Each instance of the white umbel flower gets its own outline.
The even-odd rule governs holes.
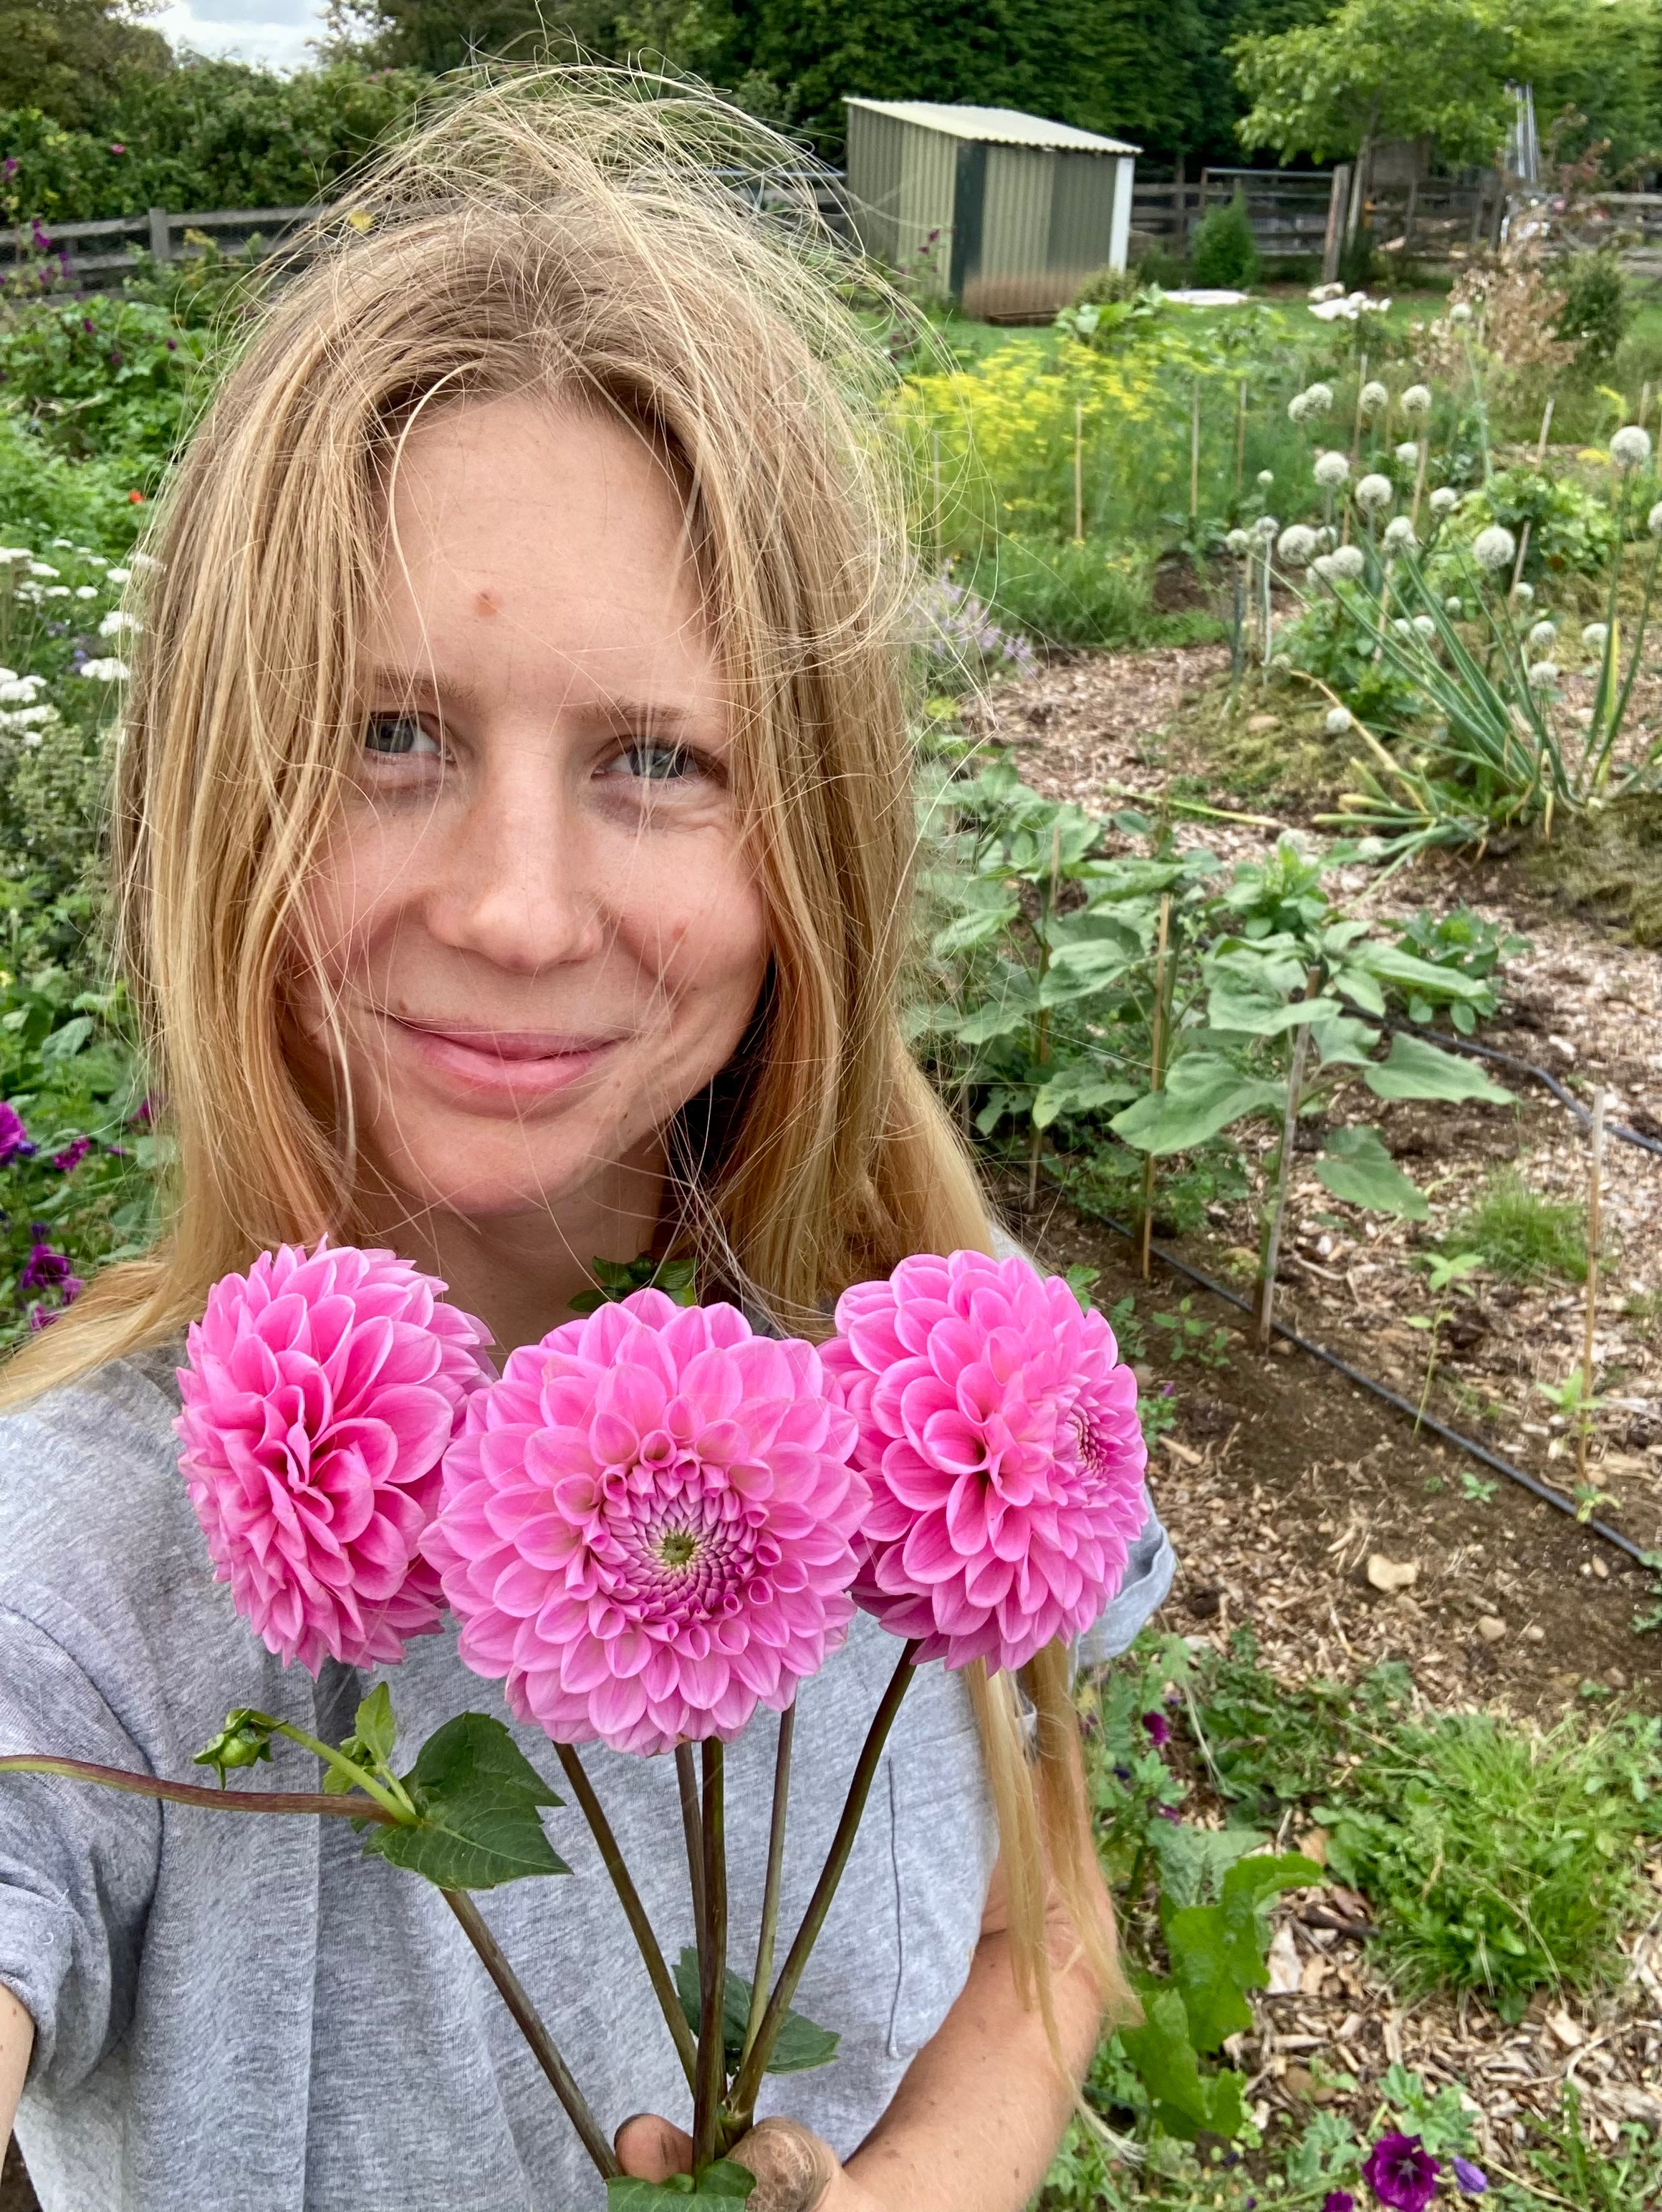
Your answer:
[[[1342,452],[1335,450],[1323,453],[1318,456],[1313,465],[1313,474],[1317,484],[1325,490],[1334,489],[1346,483],[1349,475],[1349,465],[1347,456]]]
[[[111,566],[105,572],[106,581],[124,586],[131,578],[132,568],[118,566]]]
[[[1306,526],[1294,524],[1282,532],[1278,541],[1277,550],[1282,562],[1288,568],[1301,568],[1309,564],[1319,549],[1316,532]]]
[[[1537,653],[1547,653],[1556,641],[1557,625],[1550,620],[1543,619],[1533,625],[1528,634],[1527,642],[1530,651]]]
[[[1473,557],[1481,568],[1493,574],[1508,567],[1515,558],[1517,549],[1516,540],[1511,532],[1498,525],[1492,525],[1478,533],[1472,545]]]
[[[1324,728],[1326,734],[1331,737],[1342,736],[1349,731],[1353,726],[1354,718],[1350,711],[1342,706],[1335,706],[1329,710],[1325,717]]]
[[[1612,461],[1623,469],[1633,469],[1644,466],[1651,458],[1652,442],[1649,433],[1638,425],[1627,425],[1616,430],[1611,438],[1610,452]]]
[[[1386,526],[1383,541],[1386,550],[1395,554],[1412,550],[1418,543],[1411,520],[1406,515],[1395,516]]]
[[[1531,689],[1538,691],[1550,690],[1557,683],[1560,672],[1556,665],[1549,660],[1543,660],[1531,665],[1527,670],[1527,680]]]
[[[1267,489],[1275,483],[1274,471],[1265,468],[1257,472],[1257,482],[1260,488]]]
[[[1333,581],[1333,556],[1330,554],[1321,554],[1311,564],[1311,573],[1319,580],[1324,581]]]
[[[126,664],[118,658],[111,657],[90,659],[81,664],[76,673],[88,681],[111,683],[125,681],[130,672]]]
[[[1380,473],[1370,473],[1361,477],[1356,485],[1354,495],[1358,505],[1367,513],[1377,513],[1390,506],[1394,497],[1394,488],[1388,477]]]
[[[1400,442],[1394,449],[1394,457],[1399,465],[1405,469],[1412,469],[1417,466],[1419,453],[1419,446],[1414,441]]]
[[[1360,580],[1365,572],[1365,557],[1359,546],[1345,545],[1338,548],[1328,557],[1334,577],[1339,580],[1354,581]]]
[[[143,627],[137,618],[119,609],[112,609],[102,617],[97,626],[98,635],[108,640],[127,633],[137,633]]]
[[[1433,512],[1439,515],[1446,515],[1458,506],[1460,495],[1452,487],[1441,486],[1431,492],[1429,503]]]
[[[27,706],[33,705],[45,684],[45,678],[38,674],[16,675],[9,672],[0,672],[0,704]]]
[[[1290,421],[1296,426],[1302,426],[1311,415],[1311,410],[1306,393],[1301,392],[1294,395],[1288,403],[1287,411]]]
[[[1429,388],[1422,384],[1415,384],[1405,388],[1400,397],[1399,404],[1403,413],[1410,417],[1423,416],[1429,414],[1433,403],[1433,396]]]
[[[1584,626],[1581,632],[1581,642],[1587,650],[1603,654],[1609,635],[1609,626],[1602,622],[1592,622]]]
[[[1389,405],[1390,395],[1387,386],[1381,381],[1370,380],[1362,386],[1359,396],[1359,404],[1364,416],[1370,418],[1381,412]]]

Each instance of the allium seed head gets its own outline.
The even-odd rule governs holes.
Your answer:
[[[1472,545],[1473,557],[1481,568],[1492,574],[1500,572],[1511,565],[1516,556],[1517,543],[1512,532],[1500,525],[1492,525],[1479,532]]]
[[[1629,425],[1616,430],[1611,438],[1610,449],[1612,460],[1625,470],[1642,467],[1648,462],[1653,449],[1650,434],[1638,425]]]
[[[1527,672],[1527,680],[1531,689],[1539,691],[1551,690],[1558,682],[1560,672],[1556,665],[1549,660],[1542,660],[1531,665]]]
[[[1590,651],[1603,653],[1610,634],[1608,625],[1602,622],[1592,622],[1584,626],[1581,632],[1582,645]]]
[[[1458,325],[1470,322],[1472,317],[1472,309],[1467,302],[1458,302],[1449,307],[1449,319]]]
[[[1335,450],[1324,453],[1318,456],[1313,465],[1313,473],[1316,483],[1324,489],[1335,489],[1348,480],[1349,474],[1348,459],[1342,452]]]
[[[1251,541],[1249,535],[1245,530],[1236,529],[1229,532],[1225,540],[1226,549],[1236,559],[1244,558],[1250,549]]]
[[[1371,473],[1362,477],[1356,485],[1354,495],[1358,505],[1367,512],[1378,513],[1391,505],[1394,497],[1394,488],[1387,477],[1379,473]]]
[[[1384,410],[1389,405],[1390,397],[1388,388],[1384,383],[1377,380],[1369,380],[1361,386],[1359,395],[1359,404],[1364,415],[1370,417]]]
[[[1515,605],[1526,609],[1533,604],[1535,595],[1534,587],[1527,582],[1520,580],[1513,588],[1513,596]]]
[[[1318,546],[1315,532],[1306,526],[1294,524],[1281,533],[1277,547],[1279,556],[1286,567],[1295,568],[1306,566],[1315,556]]]
[[[1257,482],[1260,487],[1266,489],[1275,483],[1274,471],[1266,468],[1257,472]]]
[[[1415,442],[1409,441],[1399,443],[1394,449],[1394,459],[1405,471],[1416,468],[1419,456],[1419,447]]]
[[[1453,487],[1441,486],[1434,489],[1430,495],[1429,504],[1434,513],[1440,516],[1445,516],[1452,511],[1458,504],[1460,495]]]
[[[1341,545],[1330,556],[1334,577],[1339,580],[1354,581],[1360,580],[1365,573],[1366,561],[1361,549],[1355,545]]]
[[[1415,548],[1417,539],[1411,520],[1406,515],[1395,516],[1387,525],[1384,535],[1384,544],[1388,550],[1396,554]]]
[[[1423,639],[1429,640],[1436,638],[1438,627],[1434,619],[1428,614],[1422,613],[1413,617],[1411,626],[1415,632]]]
[[[1335,706],[1327,712],[1324,720],[1324,728],[1327,735],[1335,737],[1345,734],[1353,727],[1354,718],[1350,711],[1343,706]]]
[[[1281,526],[1273,515],[1266,514],[1257,519],[1254,526],[1255,532],[1260,538],[1267,541],[1275,538]]]
[[[1429,388],[1422,384],[1415,384],[1405,388],[1400,397],[1399,404],[1403,413],[1410,417],[1423,416],[1430,412],[1433,403],[1433,396]]]
[[[1543,618],[1533,625],[1528,633],[1527,644],[1532,652],[1542,653],[1548,652],[1555,641],[1558,629],[1555,622]]]

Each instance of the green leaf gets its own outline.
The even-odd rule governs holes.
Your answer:
[[[607,2212],[654,2212],[654,2208],[668,2205],[678,2207],[729,2206],[749,2198],[757,2181],[747,2168],[725,2159],[708,2166],[696,2183],[691,2176],[679,2175],[663,2184],[625,2177],[609,2179],[606,2184]]]
[[[1513,1097],[1471,1063],[1426,1043],[1423,1040],[1399,1032],[1393,1036],[1390,1054],[1385,1064],[1370,1066],[1363,1078],[1375,1095],[1391,1100],[1428,1100],[1452,1103],[1477,1100],[1504,1104],[1515,1103]]]
[[[1183,1999],[1175,1989],[1148,1984],[1140,1989],[1145,2015],[1142,2026],[1118,2029],[1121,2045],[1148,2088],[1156,2122],[1169,2136],[1191,2142],[1203,2128],[1228,2140],[1239,2133],[1245,2124],[1242,2075],[1227,2069],[1202,2075]]]
[[[1263,1832],[1250,1828],[1203,1829],[1187,1822],[1150,1822],[1148,1841],[1160,1871],[1161,1896],[1177,1908],[1201,1904],[1215,1896],[1229,1868],[1248,1853],[1260,1849],[1267,1839]]]
[[[1394,1164],[1377,1130],[1368,1127],[1353,1127],[1332,1132],[1313,1168],[1318,1179],[1336,1197],[1366,1208],[1415,1220],[1428,1218],[1428,1202],[1415,1183]]]
[[[837,2033],[819,2027],[799,2014],[788,2009],[764,2072],[780,2074],[812,2069],[832,2061],[841,2039]],[[735,2070],[741,2057],[748,2021],[752,1985],[749,1981],[730,1970],[726,1974],[723,2008],[723,2044],[729,2073]],[[681,1949],[674,1972],[675,1986],[687,2021],[696,2035],[701,2024],[701,1995],[697,1951],[689,1947]]]
[[[390,1763],[398,1733],[389,1686],[382,1681],[359,1705],[355,1717],[354,1736],[361,1752],[357,1754],[349,1752],[347,1755],[366,1758],[378,1768]]]
[[[1403,991],[1417,990],[1435,1003],[1481,1001],[1490,994],[1485,982],[1473,980],[1455,969],[1428,963],[1393,945],[1370,942],[1357,947],[1351,956],[1350,965],[1367,970],[1373,976]]]
[[[1207,1008],[1208,1024],[1215,1030],[1257,1036],[1278,1035],[1306,1023],[1328,1021],[1342,1012],[1339,1002],[1330,997],[1288,998],[1258,987],[1249,977],[1222,963],[1210,963],[1211,983]]]
[[[364,1850],[422,1875],[442,1888],[484,1889],[526,1876],[569,1872],[547,1840],[537,1808],[562,1804],[525,1758],[503,1722],[479,1713],[466,1713],[447,1723],[427,1740],[404,1784],[423,1820],[420,1826],[380,1826],[366,1837]]]
[[[1242,1856],[1224,1875],[1219,1904],[1191,1906],[1162,1915],[1162,1924],[1175,1983],[1184,1999],[1190,2036],[1197,2051],[1216,2050],[1229,2035],[1249,2027],[1252,2017],[1245,1992],[1267,1985],[1267,1939],[1262,1919],[1263,1906],[1282,1890],[1321,1881],[1322,1869],[1300,1854]]]
[[[1249,1113],[1282,1109],[1286,1091],[1283,1084],[1245,1075],[1235,1062],[1219,1054],[1195,1051],[1184,1054],[1172,1066],[1165,1089],[1139,1100],[1113,1119],[1109,1127],[1128,1145],[1158,1157],[1194,1148]]]
[[[1064,1112],[1086,1113],[1139,1097],[1139,1087],[1122,1078],[1105,1077],[1089,1062],[1064,1068],[1035,1091],[1031,1113],[1036,1127],[1046,1127]]]

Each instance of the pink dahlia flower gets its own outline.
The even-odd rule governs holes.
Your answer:
[[[857,1535],[870,1491],[848,1463],[856,1432],[809,1344],[758,1337],[732,1305],[683,1308],[651,1289],[638,1291],[510,1354],[502,1379],[470,1401],[465,1429],[446,1454],[442,1507],[423,1544],[462,1626],[460,1656],[481,1675],[505,1678],[509,1705],[563,1743],[601,1740],[619,1751],[660,1753],[684,1740],[733,1739],[761,1702],[780,1710],[843,1641],[853,1614]]]
[[[1147,1510],[1135,1376],[1119,1363],[1114,1336],[1099,1313],[1084,1312],[1062,1278],[1041,1279],[1026,1261],[967,1252],[903,1260],[888,1280],[852,1286],[837,1306],[838,1334],[822,1353],[861,1429],[855,1462],[871,1480],[874,1502],[863,1526],[868,1557],[855,1597],[895,1635],[923,1640],[918,1659],[1016,1669],[1053,1639],[1084,1632],[1117,1589]]]
[[[220,1580],[230,1583],[234,1604],[273,1653],[316,1673],[326,1655],[354,1667],[400,1660],[406,1638],[437,1630],[443,1611],[437,1575],[417,1548],[438,1502],[441,1462],[470,1393],[484,1377],[482,1324],[442,1299],[443,1286],[391,1252],[330,1246],[325,1240],[314,1253],[286,1245],[218,1281],[187,1340],[188,1365],[180,1370],[181,1469]]]

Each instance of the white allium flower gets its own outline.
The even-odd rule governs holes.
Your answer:
[[[1463,611],[1463,603],[1459,597],[1451,594],[1445,600],[1446,610],[1452,618],[1459,619]]]
[[[1364,574],[1366,565],[1365,558],[1361,548],[1354,545],[1342,545],[1328,556],[1335,579],[1349,581],[1358,580]]]
[[[1266,468],[1257,472],[1257,482],[1260,488],[1267,489],[1274,483],[1275,480],[1274,471]]]
[[[1411,520],[1406,515],[1395,516],[1386,526],[1383,541],[1387,550],[1399,553],[1411,549],[1416,545],[1417,540]]]
[[[1468,303],[1459,302],[1452,306],[1448,312],[1449,320],[1458,325],[1470,322],[1473,311]]]
[[[1641,468],[1649,459],[1653,450],[1650,434],[1638,425],[1629,425],[1616,430],[1611,438],[1610,449],[1612,460],[1623,468]]]
[[[1394,488],[1387,477],[1378,473],[1368,473],[1358,482],[1354,495],[1358,505],[1367,512],[1379,512],[1389,506],[1394,498]]]
[[[1225,539],[1226,550],[1236,559],[1243,558],[1250,550],[1251,540],[1245,530],[1236,529],[1229,532]]]
[[[53,549],[76,550],[73,541],[65,537],[55,537],[50,542]]]
[[[1393,619],[1392,629],[1397,635],[1405,639],[1412,638],[1415,633],[1415,623],[1405,617],[1397,617]]]
[[[1324,414],[1330,410],[1334,402],[1334,394],[1331,386],[1323,381],[1316,381],[1307,387],[1304,396],[1312,413]]]
[[[143,627],[137,618],[119,609],[113,609],[103,616],[97,626],[98,635],[107,639],[115,637],[127,632],[137,633]]]
[[[1528,634],[1527,643],[1531,652],[1543,653],[1548,653],[1556,640],[1557,625],[1551,620],[1543,619],[1533,625]]]
[[[1333,555],[1324,554],[1318,556],[1311,564],[1311,573],[1323,581],[1333,580]]]
[[[1275,538],[1280,528],[1279,521],[1273,515],[1266,514],[1258,518],[1254,526],[1256,533],[1260,538],[1267,541]]]
[[[62,573],[58,568],[46,562],[31,558],[28,562],[28,572],[31,576],[39,579],[47,578],[55,579]]]
[[[1526,608],[1533,604],[1535,595],[1534,587],[1526,582],[1520,580],[1513,588],[1513,597],[1515,604],[1519,607]]]
[[[1394,450],[1394,457],[1399,465],[1406,469],[1412,469],[1417,466],[1420,448],[1415,441],[1409,441],[1398,444]]]
[[[1433,512],[1440,515],[1446,515],[1458,506],[1460,495],[1452,487],[1441,486],[1431,492],[1429,503]]]
[[[1315,482],[1324,489],[1333,489],[1347,482],[1349,473],[1349,464],[1347,457],[1342,451],[1324,452],[1316,458],[1313,466]]]
[[[1549,660],[1543,660],[1531,665],[1527,670],[1527,681],[1531,689],[1537,690],[1549,690],[1557,684],[1560,672],[1556,665]]]
[[[99,659],[90,659],[82,664],[76,672],[82,678],[91,681],[108,683],[125,681],[130,672],[125,663],[115,656]]]
[[[1302,426],[1311,412],[1306,396],[1303,392],[1293,396],[1288,401],[1287,410],[1290,421],[1296,426]]]
[[[106,581],[124,586],[130,579],[133,570],[126,567],[113,566],[106,570]]]
[[[1390,397],[1387,386],[1379,380],[1370,380],[1362,386],[1359,396],[1359,404],[1364,415],[1370,417],[1384,410],[1389,405]]]
[[[1338,542],[1338,533],[1336,529],[1330,526],[1323,526],[1317,533],[1323,550],[1330,551]]]
[[[1590,651],[1603,653],[1609,635],[1608,624],[1601,622],[1593,622],[1584,626],[1581,632],[1582,645]]]
[[[1492,525],[1479,532],[1472,545],[1473,557],[1480,567],[1491,573],[1497,573],[1511,565],[1516,556],[1517,543],[1512,532],[1500,525]]]
[[[1653,537],[1662,538],[1662,501],[1659,501],[1651,510],[1647,520],[1647,528]]]
[[[1422,384],[1415,384],[1405,388],[1400,397],[1399,404],[1403,413],[1410,416],[1422,416],[1429,414],[1433,403],[1433,396],[1428,387]]]
[[[1352,727],[1354,719],[1350,710],[1342,706],[1336,706],[1330,708],[1325,716],[1324,729],[1327,735],[1335,737],[1343,735]]]
[[[1305,526],[1294,524],[1282,532],[1276,550],[1283,563],[1289,568],[1301,568],[1307,565],[1318,551],[1318,543],[1315,532]]]
[[[1437,635],[1437,626],[1434,618],[1422,612],[1413,618],[1411,627],[1420,637],[1429,640]]]

